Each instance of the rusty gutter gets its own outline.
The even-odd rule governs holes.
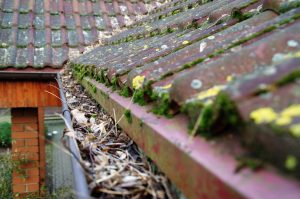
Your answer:
[[[88,188],[86,177],[85,178],[84,172],[81,166],[77,160],[80,160],[81,158],[79,150],[77,143],[74,138],[68,137],[67,135],[67,141],[72,154],[72,159],[71,157],[74,181],[74,185],[76,197],[78,199],[86,199],[91,198],[90,196],[90,192]],[[62,103],[62,113],[64,117],[70,126],[71,126],[72,123],[71,116],[66,100],[64,93],[64,91],[59,73],[57,75],[57,80],[59,87],[60,92],[60,96]]]
[[[249,169],[244,169],[237,173],[234,172],[238,164],[233,154],[228,152],[228,147],[237,151],[241,150],[237,142],[235,142],[225,145],[221,142],[209,141],[199,136],[191,140],[188,135],[187,128],[187,118],[183,115],[179,115],[171,119],[156,116],[149,112],[150,106],[142,107],[131,103],[130,98],[125,98],[101,84],[85,76],[81,81],[81,83],[95,100],[111,115],[115,114],[117,119],[123,117],[119,124],[123,129],[143,150],[187,197],[192,199],[201,198],[295,198],[299,198],[300,194],[300,183],[295,180],[279,174],[273,169],[264,169],[254,172]],[[132,121],[126,119],[123,114],[126,110],[130,110]]]

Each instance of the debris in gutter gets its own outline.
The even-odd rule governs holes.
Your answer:
[[[76,139],[82,156],[81,164],[85,170],[92,196],[99,198],[156,198],[160,199],[165,198],[177,198],[167,178],[161,173],[157,171],[157,169],[140,150],[137,146],[117,125],[114,121],[118,121],[117,118],[112,119],[99,105],[88,96],[83,87],[74,80],[70,71],[67,68],[62,75],[62,80],[66,95],[67,102],[73,117],[73,133],[66,132],[64,136],[71,136]]]

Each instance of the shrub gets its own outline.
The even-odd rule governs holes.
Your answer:
[[[0,147],[6,147],[11,146],[11,124],[7,122],[3,122],[1,123],[0,124]]]
[[[0,153],[0,193],[0,198],[3,198],[8,199],[12,198],[12,166],[12,162],[10,153],[6,152],[7,153]]]

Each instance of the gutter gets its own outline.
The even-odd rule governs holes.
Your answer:
[[[58,73],[61,69],[50,69],[47,68],[39,70],[33,69],[26,69],[22,70],[12,69],[0,70],[0,80],[40,80],[44,81],[48,80],[52,80],[56,78]]]
[[[188,134],[187,124],[188,120],[186,116],[181,114],[169,119],[152,114],[149,110],[151,110],[151,104],[143,107],[132,103],[130,99],[121,96],[104,85],[88,77],[85,77],[79,81],[93,98],[111,115],[115,115],[116,118],[121,118],[127,110],[125,118],[119,121],[119,125],[156,164],[169,178],[186,197],[191,199],[204,198],[292,198],[298,199],[300,195],[300,183],[296,180],[280,174],[272,169],[263,169],[256,171],[247,168],[235,173],[238,163],[236,158],[245,152],[238,143],[236,137],[226,137],[216,140],[207,140],[199,136],[195,137],[191,140]]]
[[[72,167],[74,180],[74,184],[76,197],[78,199],[86,199],[91,198],[90,196],[90,192],[88,188],[86,177],[85,178],[84,172],[81,166],[78,162],[77,160],[81,159],[81,158],[77,143],[74,138],[67,137],[67,142],[71,151],[72,155],[71,162],[72,160]],[[71,117],[66,100],[64,93],[64,89],[63,89],[60,75],[57,72],[57,82],[59,86],[60,93],[60,97],[62,102],[62,112],[64,117],[68,124],[69,125],[71,126]]]

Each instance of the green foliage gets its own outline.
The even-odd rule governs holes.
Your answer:
[[[298,79],[299,79],[300,75],[300,70],[296,70],[282,78],[278,83],[277,81],[277,85],[281,86],[294,81]]]
[[[0,147],[6,147],[11,146],[11,124],[7,122],[3,122],[1,123],[0,124]]]
[[[245,168],[248,168],[254,171],[258,170],[258,169],[262,168],[264,163],[260,160],[254,158],[248,157],[238,157],[237,160],[239,163],[235,170],[235,172],[239,172],[241,170]]]
[[[117,90],[118,86],[118,81],[117,77],[114,76],[111,81],[112,90],[114,91]]]
[[[0,153],[0,193],[0,198],[3,198],[8,199],[12,198],[12,167],[13,169],[11,155],[8,153]]]
[[[144,90],[140,89],[139,89],[135,91],[133,95],[133,102],[139,104],[140,106],[144,106],[146,103],[144,96]]]
[[[164,93],[159,99],[155,105],[152,111],[155,114],[159,115],[163,115],[170,118],[172,117],[172,114],[170,112],[170,105],[171,101],[169,95],[166,93]]]
[[[123,86],[125,87],[122,87],[121,91],[119,93],[120,95],[126,97],[130,97],[131,95],[131,94],[130,90],[128,86]]]
[[[125,118],[126,116],[127,122],[131,124],[132,122],[132,117],[131,112],[128,108],[127,110],[125,110],[124,114]]]

